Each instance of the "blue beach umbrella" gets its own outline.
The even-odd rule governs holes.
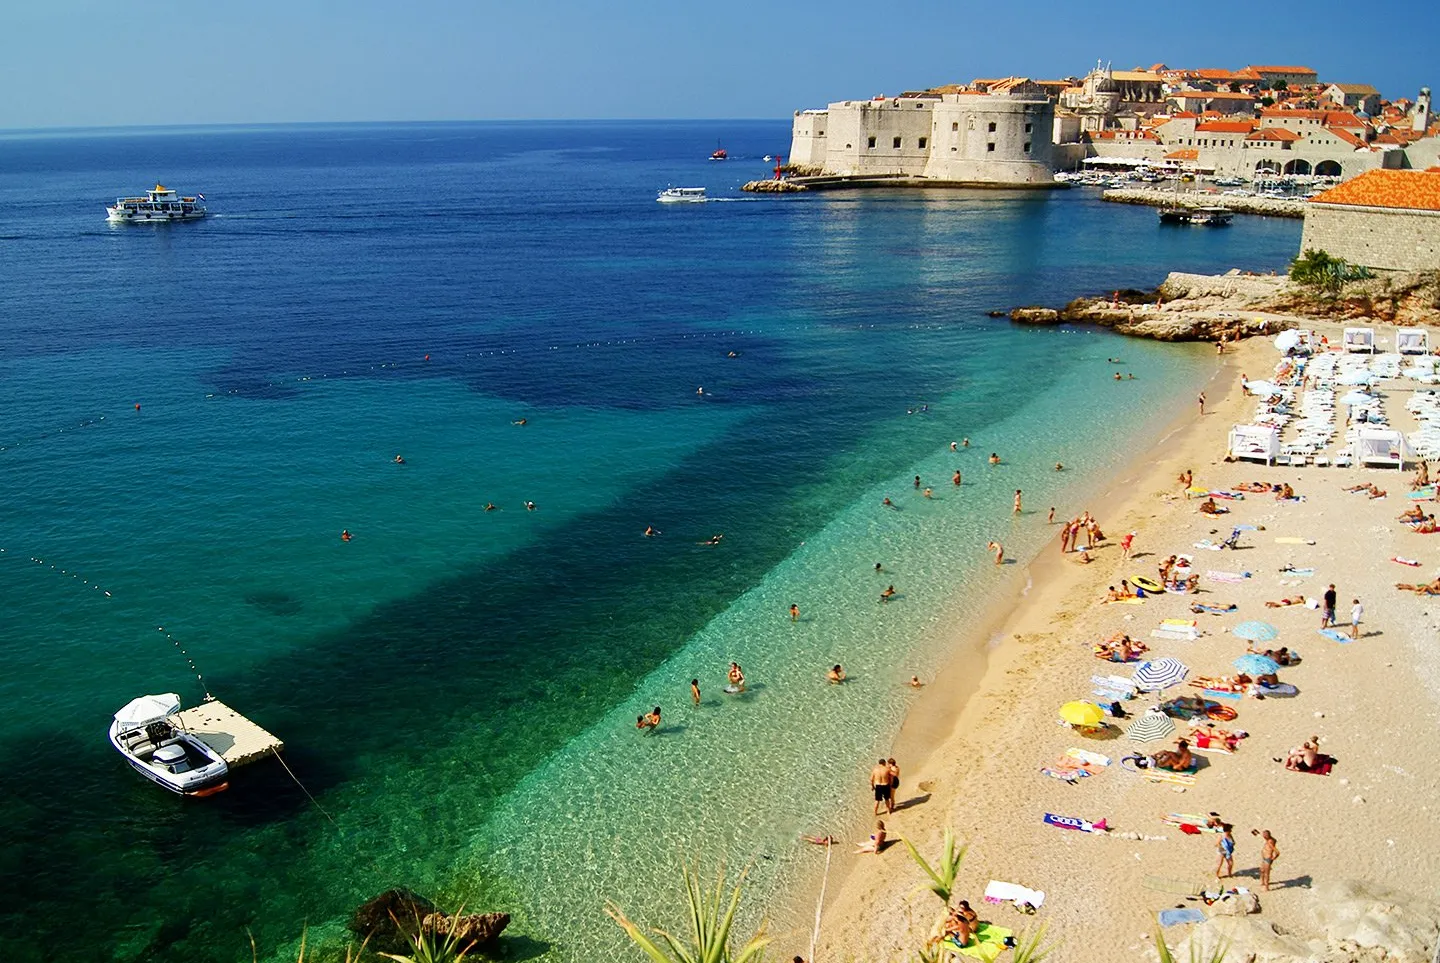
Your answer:
[[[1177,659],[1168,657],[1157,660],[1143,662],[1135,671],[1132,679],[1140,691],[1156,691],[1178,684],[1184,680],[1188,673],[1188,667]]]
[[[1278,637],[1278,630],[1271,624],[1260,621],[1247,621],[1239,624],[1232,630],[1232,634],[1242,639],[1259,642],[1269,641]]]
[[[1242,656],[1234,660],[1233,665],[1238,671],[1252,675],[1266,675],[1278,672],[1279,664],[1266,656],[1251,653]]]

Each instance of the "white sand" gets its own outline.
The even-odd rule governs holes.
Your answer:
[[[1062,947],[1052,959],[1077,962],[1140,958],[1151,944],[1155,913],[1170,906],[1201,906],[1141,885],[1148,874],[1196,882],[1214,879],[1216,835],[1190,836],[1160,821],[1165,812],[1218,812],[1235,825],[1237,884],[1256,890],[1259,846],[1250,829],[1271,829],[1282,850],[1258,920],[1295,940],[1325,939],[1315,887],[1365,880],[1420,900],[1409,919],[1434,918],[1435,875],[1440,866],[1440,714],[1435,692],[1440,684],[1439,601],[1395,591],[1394,581],[1424,581],[1436,574],[1440,537],[1411,534],[1394,517],[1409,506],[1410,472],[1222,463],[1227,430],[1250,419],[1255,402],[1238,391],[1238,374],[1267,375],[1279,357],[1262,338],[1226,352],[1203,420],[1191,403],[1186,425],[1117,480],[1111,503],[1093,509],[1110,539],[1087,567],[1060,555],[1057,542],[1028,568],[1035,587],[1009,614],[974,693],[975,659],[963,660],[929,685],[894,745],[906,778],[902,801],[932,786],[930,798],[890,816],[888,825],[933,857],[947,825],[971,845],[956,890],[997,924],[1020,930],[1045,922]],[[1091,644],[1120,630],[1152,644],[1152,656],[1178,656],[1196,674],[1225,675],[1246,646],[1228,630],[1250,618],[1270,622],[1305,661],[1279,675],[1301,689],[1298,698],[1228,702],[1240,715],[1230,726],[1251,733],[1234,755],[1208,755],[1191,789],[1149,783],[1117,766],[1121,755],[1168,745],[1087,740],[1056,723],[1060,703],[1091,697],[1090,675],[1131,672],[1092,658]],[[835,853],[816,962],[905,959],[921,944],[939,908],[902,845],[877,857]],[[1196,554],[1196,570],[1252,571],[1243,585],[1202,581],[1200,595],[1162,595],[1141,605],[1101,605],[1105,588],[1134,573],[1155,578],[1158,561],[1176,552]],[[1265,494],[1227,503],[1231,513],[1213,521],[1177,495],[1176,474],[1189,467],[1200,485],[1226,489],[1243,480],[1289,481],[1305,502],[1281,505]],[[1338,587],[1340,621],[1348,623],[1352,597],[1366,605],[1362,640],[1342,645],[1318,636],[1319,613],[1304,607],[1266,609],[1264,600],[1300,593],[1318,597],[1331,581]],[[1072,786],[1038,772],[1072,745],[1107,753],[1117,764]],[[1330,777],[1293,773],[1272,761],[1314,733],[1339,762]],[[1034,918],[980,900],[992,877],[1046,891],[1048,901]],[[1148,636],[1161,619],[1197,618],[1206,634],[1195,642],[1166,642]],[[1045,811],[1109,821],[1108,836],[1065,831],[1041,823]],[[1266,526],[1242,535],[1240,552],[1193,550],[1201,538],[1222,539],[1239,523]],[[1386,410],[1395,426],[1405,428],[1406,382],[1386,391]],[[1391,493],[1376,502],[1340,489],[1370,479]],[[808,950],[810,933],[791,932],[778,944],[784,958]],[[1238,612],[1222,616],[1190,614],[1191,602],[1239,604]],[[869,818],[864,772],[857,772],[856,825]],[[1137,561],[1122,561],[1118,538],[1135,529]],[[1287,562],[1317,573],[1299,580],[1276,571]],[[1397,554],[1422,560],[1417,570],[1387,560]],[[1276,544],[1277,537],[1313,538],[1316,544]],[[1143,696],[1125,705],[1132,712],[1159,700]],[[1166,931],[1170,943],[1182,941],[1189,926]],[[1180,685],[1166,696],[1200,692]]]

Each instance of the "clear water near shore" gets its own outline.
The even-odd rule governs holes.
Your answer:
[[[1043,510],[1076,511],[1099,478],[1154,438],[1211,367],[1209,352],[1068,329],[1024,329],[983,317],[983,310],[1159,281],[1167,269],[1280,268],[1299,240],[1294,222],[1239,219],[1228,232],[1157,232],[1152,211],[1104,204],[1080,191],[1041,197],[962,192],[781,198],[669,208],[652,200],[665,183],[701,184],[727,197],[788,137],[785,123],[726,125],[734,162],[705,164],[713,123],[295,128],[7,136],[0,168],[0,230],[8,260],[0,285],[0,465],[0,658],[4,659],[0,870],[27,894],[6,904],[0,947],[7,959],[108,955],[117,960],[248,960],[247,926],[263,949],[287,946],[305,923],[331,932],[356,903],[395,883],[516,914],[517,952],[583,960],[619,944],[604,899],[642,912],[674,894],[669,864],[677,848],[751,862],[762,894],[782,890],[802,859],[797,833],[832,828],[863,787],[864,763],[893,733],[911,694],[900,681],[935,668],[946,640],[981,618],[1000,577],[982,547],[992,537],[1022,558],[1048,538]],[[126,771],[103,740],[110,712],[141,691],[200,693],[157,625],[195,655],[212,690],[286,739],[288,760],[336,823],[335,827],[274,767],[242,769],[231,792],[199,804],[167,798]],[[218,217],[173,229],[106,227],[102,203],[154,180],[203,193]],[[728,660],[744,663],[752,691],[739,699],[718,692]],[[633,716],[659,702],[667,727],[641,738]],[[853,682],[830,688],[820,674],[840,660]],[[69,760],[63,792],[40,758]],[[1027,515],[1010,518],[1013,489],[1025,489]],[[695,710],[685,688],[694,675],[707,694]],[[1137,380],[1112,382],[1114,355]],[[108,599],[50,565],[104,586]]]

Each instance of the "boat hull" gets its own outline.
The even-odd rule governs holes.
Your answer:
[[[111,223],[141,224],[168,223],[179,221],[189,221],[203,219],[206,215],[205,211],[178,212],[172,213],[139,213],[123,211],[118,211],[112,208],[107,208],[107,221]]]
[[[111,744],[134,770],[151,782],[177,795],[199,797],[213,795],[228,788],[228,764],[215,751],[195,737],[185,732],[177,732],[173,744],[182,744],[190,760],[204,761],[204,765],[187,767],[184,771],[176,773],[163,765],[140,758],[126,744],[118,725],[112,723],[109,734]]]

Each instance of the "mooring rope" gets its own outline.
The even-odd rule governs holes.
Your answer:
[[[328,812],[319,803],[293,772],[280,754],[278,750],[272,747],[270,751],[279,762],[293,781],[302,790],[313,805],[323,814],[336,830],[340,831],[338,824]]]

